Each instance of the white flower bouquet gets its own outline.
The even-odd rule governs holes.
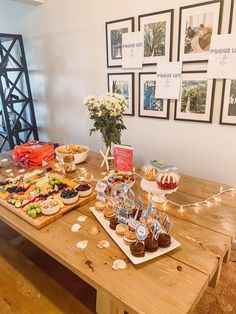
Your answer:
[[[98,97],[92,96],[86,97],[83,104],[87,107],[88,113],[91,119],[94,120],[94,127],[90,131],[90,137],[93,132],[100,131],[103,137],[104,142],[107,147],[111,147],[112,143],[116,144],[120,144],[121,132],[122,130],[126,129],[123,122],[123,118],[124,112],[127,108],[127,102],[125,98],[121,95],[113,93],[108,93]]]

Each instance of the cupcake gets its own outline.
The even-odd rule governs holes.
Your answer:
[[[124,224],[119,224],[115,227],[117,228],[115,229],[117,234],[120,236],[124,236],[125,232],[128,230],[128,226]]]
[[[105,219],[109,220],[113,217],[115,216],[115,215],[112,208],[110,207],[106,207],[105,209],[104,207],[103,214]]]
[[[100,212],[101,212],[105,209],[106,205],[106,203],[101,201],[97,201],[95,204],[95,209]]]
[[[134,230],[129,229],[129,230],[126,231],[123,240],[124,238],[124,242],[128,245],[129,245],[134,242],[136,241],[136,235]]]
[[[118,218],[114,216],[114,218],[113,216],[110,220],[110,225],[109,225],[112,230],[115,230],[117,225],[118,225]]]
[[[158,238],[158,244],[160,248],[166,248],[170,246],[171,244],[171,238],[169,234],[165,233],[161,233]]]
[[[147,252],[155,252],[158,248],[158,240],[154,237],[152,233],[149,233],[149,234],[145,240],[145,248]]]
[[[157,178],[157,183],[159,188],[163,190],[173,190],[177,188],[180,177],[178,173],[174,171],[166,171],[168,172],[163,172],[158,175]]]
[[[131,242],[130,248],[131,254],[136,257],[143,257],[145,254],[145,246],[143,242],[141,241],[136,241],[132,243]]]

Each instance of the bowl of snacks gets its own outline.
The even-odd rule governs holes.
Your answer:
[[[52,215],[56,213],[60,210],[60,205],[58,201],[52,198],[47,200],[46,200],[41,203],[41,211],[43,215]]]
[[[65,205],[69,205],[74,203],[78,201],[79,196],[78,191],[73,188],[69,189],[66,189],[61,192],[60,196],[62,200]]]
[[[122,183],[123,184],[127,184],[129,190],[130,189],[133,187],[133,186],[135,182],[135,178],[133,173],[129,172],[123,173],[125,172],[116,172],[108,175],[107,180],[108,187],[111,189],[114,185],[116,185],[118,192],[121,188]]]
[[[92,192],[92,186],[85,182],[83,182],[79,184],[79,185],[75,188],[76,192],[77,190],[80,197],[85,197],[91,194]]]
[[[88,155],[89,149],[87,146],[78,145],[74,144],[71,144],[67,145],[62,145],[56,148],[55,151],[56,156],[62,161],[66,155],[74,155],[75,163],[78,164],[79,164],[85,161],[86,160]]]

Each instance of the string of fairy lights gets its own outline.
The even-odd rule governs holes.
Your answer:
[[[221,186],[220,189],[220,191],[203,200],[191,203],[184,204],[180,204],[176,202],[174,202],[170,200],[166,200],[164,204],[163,203],[163,208],[165,209],[168,203],[169,203],[179,208],[180,212],[184,212],[184,208],[191,207],[197,207],[197,208],[201,205],[206,205],[209,207],[215,203],[219,203],[222,201],[221,197],[222,195],[227,193],[231,193],[231,195],[233,198],[235,194],[234,193],[236,190],[236,186],[235,186],[225,189]]]

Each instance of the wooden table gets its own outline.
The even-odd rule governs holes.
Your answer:
[[[112,262],[117,258],[126,259],[123,253],[102,228],[89,211],[89,207],[94,205],[94,201],[67,214],[55,222],[41,230],[37,230],[4,208],[0,206],[0,218],[21,234],[91,285],[97,289],[97,313],[101,314],[112,313],[122,313],[126,311],[130,313],[187,313],[192,311],[206,288],[210,284],[214,286],[218,281],[223,261],[227,261],[229,254],[232,240],[235,236],[236,228],[236,209],[231,195],[223,196],[221,205],[204,206],[200,208],[198,213],[192,208],[188,208],[181,212],[172,206],[168,206],[164,209],[173,221],[172,235],[182,244],[181,248],[166,255],[136,267],[128,261],[126,270],[112,271]],[[183,176],[178,192],[170,196],[172,200],[180,202],[188,202],[206,197],[219,190],[221,185],[191,177]],[[95,180],[103,178],[99,167],[101,160],[98,154],[90,153],[87,162],[81,165],[94,175]],[[82,227],[79,233],[73,233],[69,230],[76,219],[81,212],[89,217],[86,222],[81,223]],[[90,226],[98,225],[101,232],[98,236],[92,236],[87,232]],[[97,248],[98,241],[108,239],[111,244],[109,249],[101,249]],[[76,243],[84,239],[89,241],[88,247],[84,250],[76,249]],[[7,175],[3,168],[0,173],[3,177]],[[140,191],[139,185],[137,181],[135,190]],[[15,171],[20,169],[14,166]]]

